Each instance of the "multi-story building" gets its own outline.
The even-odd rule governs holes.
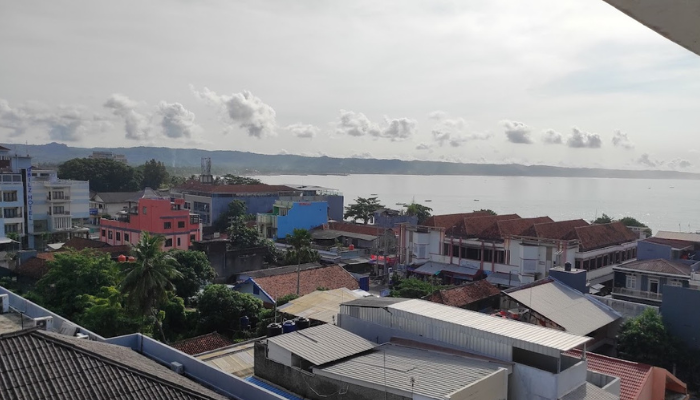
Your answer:
[[[475,271],[482,270],[489,274],[489,278],[500,283],[506,282],[505,286],[517,286],[522,283],[529,283],[547,276],[550,269],[555,266],[562,266],[567,262],[588,272],[588,278],[592,285],[613,280],[612,266],[636,258],[636,241],[640,237],[620,223],[592,225],[583,220],[553,221],[548,217],[522,218],[515,214],[498,216],[477,212],[473,213],[434,216],[426,221],[426,226],[413,227],[401,224],[399,246],[402,264],[419,266],[429,261],[450,265],[456,265],[465,269],[464,273],[452,272],[461,276],[473,276]]]
[[[27,245],[27,228],[32,216],[32,208],[26,204],[27,182],[31,180],[31,158],[27,156],[21,156],[12,153],[10,149],[0,146],[0,231],[1,245],[5,247],[14,247],[8,237],[17,239]]]
[[[307,201],[277,200],[273,205],[272,213],[258,213],[256,219],[256,226],[261,236],[273,239],[281,239],[293,233],[294,229],[304,229],[309,230],[327,223],[328,221],[328,203],[324,201]]]
[[[92,192],[90,200],[90,223],[94,225],[99,225],[99,218],[111,216],[128,208],[128,202],[135,202],[144,195],[144,190],[131,192]],[[164,197],[169,197],[169,192],[165,191],[155,191],[160,195]]]
[[[118,154],[114,154],[113,152],[107,151],[93,151],[92,155],[89,156],[89,158],[94,159],[110,159],[121,162],[125,164],[127,164],[127,160],[125,156],[126,155]]]
[[[147,188],[142,197],[129,202],[126,210],[120,211],[109,218],[100,218],[100,241],[113,245],[134,244],[139,242],[142,232],[147,232],[153,235],[161,235],[165,237],[163,250],[178,249],[188,250],[193,241],[201,240],[202,231],[199,216],[184,208],[185,199],[173,199],[162,197],[152,190]]]
[[[219,185],[208,182],[200,182],[192,181],[172,190],[173,195],[184,198],[186,208],[199,215],[202,222],[205,226],[210,226],[223,213],[227,211],[229,203],[238,200],[245,202],[248,214],[269,213],[273,210],[275,202],[279,201],[302,202],[318,202],[325,201],[328,205],[328,218],[342,220],[343,208],[343,196],[338,191],[313,186],[293,185],[268,185],[264,184],[252,185]]]
[[[52,170],[42,170],[32,169],[31,174],[31,192],[27,190],[27,204],[32,203],[32,223],[29,227],[30,244],[33,236],[33,248],[42,249],[49,243],[64,242],[73,237],[89,237],[89,229],[85,226],[88,222],[89,216],[89,181],[83,181],[59,179],[56,172]]]

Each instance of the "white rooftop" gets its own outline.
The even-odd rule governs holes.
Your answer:
[[[653,236],[657,238],[677,240],[683,241],[696,242],[700,243],[700,234],[697,233],[683,232],[663,231],[659,231]]]

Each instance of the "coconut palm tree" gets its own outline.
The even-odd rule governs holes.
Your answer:
[[[304,229],[294,229],[292,234],[287,234],[286,239],[287,243],[292,246],[292,249],[288,251],[288,259],[297,261],[297,295],[300,295],[300,265],[302,260],[308,260],[312,261],[316,258],[318,253],[314,250],[311,247],[312,238],[310,232]]]
[[[128,263],[123,271],[124,277],[120,286],[122,293],[126,294],[129,303],[132,308],[145,316],[151,314],[155,319],[164,342],[166,340],[161,324],[158,318],[159,311],[158,306],[167,299],[167,293],[176,289],[171,280],[183,277],[176,268],[177,262],[172,256],[162,251],[164,237],[143,232],[140,241],[134,246],[133,251],[135,261]]]

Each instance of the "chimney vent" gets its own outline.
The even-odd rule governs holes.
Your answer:
[[[564,267],[565,271],[572,271],[572,264],[570,262],[566,262]]]

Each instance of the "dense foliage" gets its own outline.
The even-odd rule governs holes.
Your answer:
[[[228,204],[227,210],[219,215],[212,225],[213,229],[217,232],[224,232],[230,226],[231,222],[235,219],[240,219],[244,221],[248,219],[247,210],[246,204],[240,200],[234,200]]]
[[[416,216],[418,219],[418,224],[422,224],[430,217],[433,210],[429,207],[413,202],[410,204],[406,205],[406,214],[412,216]]]
[[[286,237],[286,242],[292,247],[286,251],[285,262],[287,264],[295,264],[299,265],[305,263],[315,262],[320,260],[320,256],[318,252],[311,248],[312,240],[310,232],[304,229],[294,229],[292,234],[288,234]]]
[[[485,212],[491,215],[496,215],[498,214],[494,211],[490,209],[481,209],[479,210],[473,210],[476,212]]]
[[[175,292],[177,296],[183,298],[186,304],[189,299],[197,294],[201,288],[212,282],[216,276],[216,272],[210,263],[205,253],[200,251],[172,250],[168,254],[176,260],[175,268],[182,276],[175,278],[172,281],[175,286]]]
[[[373,220],[374,212],[384,207],[379,201],[377,197],[364,198],[358,197],[355,201],[355,203],[345,207],[345,212],[343,217],[346,219],[351,218],[355,223],[359,219],[363,220],[363,224],[367,224]]]
[[[247,316],[251,321],[251,323],[255,323],[263,308],[260,300],[250,295],[237,292],[230,289],[225,285],[209,285],[204,291],[200,297],[198,307],[200,315],[198,329],[200,333],[208,333],[214,331],[230,336],[232,336],[241,330],[240,321],[240,317]]]
[[[225,174],[224,176],[217,179],[215,183],[217,184],[236,185],[254,185],[263,183],[259,180],[254,178],[232,175],[234,174]]]
[[[169,175],[165,166],[162,162],[152,159],[141,166],[137,167],[137,171],[141,178],[140,185],[141,189],[147,188],[157,189],[163,185],[170,183]]]
[[[647,228],[643,230],[647,235],[651,236],[652,232],[650,228],[647,225],[632,217],[624,217],[618,220],[616,220],[604,213],[603,213],[601,217],[596,218],[592,223],[595,224],[605,224],[615,222],[619,222],[623,223],[626,227],[632,227]]]
[[[390,293],[390,297],[411,298],[421,298],[445,287],[435,279],[429,279],[425,281],[416,278],[398,279],[396,276],[392,279],[393,283]]]
[[[90,180],[90,189],[94,191],[101,192],[135,191],[139,189],[140,183],[140,178],[133,168],[121,162],[109,159],[76,158],[65,162],[59,165],[58,170],[58,176],[63,179],[86,180]]]

